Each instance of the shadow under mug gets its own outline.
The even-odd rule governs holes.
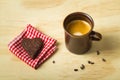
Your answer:
[[[65,32],[65,43],[67,48],[70,52],[78,54],[82,54],[88,51],[91,47],[92,41],[100,41],[102,39],[102,35],[100,33],[93,31],[94,23],[93,19],[92,18],[92,17],[85,13],[81,12],[76,12],[69,14],[64,20],[63,24]],[[66,28],[67,28],[68,24],[72,21],[74,21],[75,20],[83,20],[89,23],[91,27],[91,28],[89,32],[85,34],[80,36],[76,36],[72,35],[68,32]]]

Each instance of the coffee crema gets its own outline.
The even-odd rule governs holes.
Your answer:
[[[67,28],[66,28],[69,33],[75,36],[79,36],[83,35],[87,33],[91,30],[91,27],[89,23],[83,20],[73,20],[75,21],[71,21],[67,26]]]

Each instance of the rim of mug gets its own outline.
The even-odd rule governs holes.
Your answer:
[[[70,14],[65,17],[63,24],[64,29],[66,33],[73,37],[79,38],[80,37],[87,35],[91,33],[94,26],[94,21],[92,17],[86,13],[82,12],[74,12]],[[71,15],[75,15],[78,14],[85,16],[91,23],[91,29],[89,30],[90,31],[85,34],[78,36],[70,34],[66,29],[65,22]]]

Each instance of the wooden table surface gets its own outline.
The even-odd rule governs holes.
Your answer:
[[[120,0],[0,0],[0,80],[120,80]],[[58,41],[58,48],[57,52],[38,69],[36,70],[30,67],[20,60],[9,51],[7,46],[10,41],[15,37],[25,28],[27,24],[31,24],[37,28],[44,33],[54,38]],[[85,54],[81,55],[76,55],[68,51],[65,46],[64,39],[63,21],[66,16],[73,12],[83,12],[87,13],[93,17],[95,24],[94,30],[99,32],[103,34],[103,39],[99,42],[93,42],[92,48]],[[96,63],[92,65],[87,63],[88,59]],[[85,69],[83,70],[80,69],[81,64],[85,64]],[[96,51],[99,50],[101,54],[97,56]],[[102,58],[106,58],[106,62],[102,62]],[[79,69],[77,70],[79,71],[74,71],[75,68]],[[55,64],[52,63],[53,60],[55,60]]]

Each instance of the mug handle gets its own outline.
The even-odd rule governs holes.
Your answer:
[[[90,39],[94,41],[100,41],[102,39],[102,35],[100,33],[93,31],[90,33]]]

